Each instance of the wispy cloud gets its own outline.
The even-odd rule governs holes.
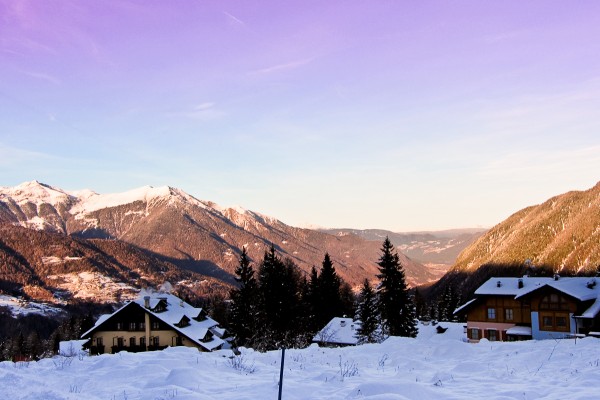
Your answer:
[[[251,75],[263,75],[286,70],[290,70],[298,68],[308,64],[312,62],[315,58],[306,58],[308,59],[303,59],[281,64],[279,64],[256,70],[250,72]]]
[[[49,82],[56,85],[60,85],[60,80],[52,75],[40,72],[28,71],[20,71],[24,74],[33,78]]]
[[[223,14],[227,16],[230,21],[235,24],[243,26],[246,26],[246,23],[230,13],[226,11],[223,11]]]

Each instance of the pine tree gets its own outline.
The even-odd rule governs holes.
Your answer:
[[[422,295],[418,288],[415,288],[414,296],[415,312],[416,318],[419,319],[423,320],[427,319],[428,311],[427,306],[425,302],[425,300]]]
[[[247,345],[249,340],[256,331],[256,325],[258,314],[257,282],[254,276],[254,271],[250,263],[245,247],[243,247],[238,266],[235,271],[236,276],[235,279],[240,286],[230,292],[230,297],[232,301],[231,308],[230,327],[236,338],[238,345]]]
[[[322,265],[321,271],[317,280],[317,300],[319,304],[315,314],[318,326],[324,327],[333,317],[342,316],[342,307],[340,295],[341,280],[336,272],[330,257],[326,252]]]
[[[403,268],[399,261],[399,257],[388,237],[386,237],[381,250],[382,254],[378,262],[380,274],[378,276],[380,283],[377,289],[379,310],[382,318],[382,326],[383,330],[386,335],[415,337],[417,333],[414,302],[410,298]]]
[[[356,337],[357,336],[359,344],[379,342],[381,340],[380,329],[379,311],[378,311],[376,294],[369,282],[366,278],[359,294],[359,301],[355,318],[361,322],[361,323],[357,329]]]
[[[289,259],[284,263],[276,254],[272,245],[270,251],[266,252],[259,269],[258,277],[261,308],[262,323],[270,332],[271,337],[263,340],[270,340],[270,344],[266,344],[266,348],[276,348],[291,340],[292,335],[297,329],[296,323],[299,299],[298,276],[295,265]]]

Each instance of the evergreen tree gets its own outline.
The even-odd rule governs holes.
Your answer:
[[[319,327],[325,326],[333,317],[342,316],[342,305],[340,295],[341,280],[337,274],[330,257],[326,252],[322,265],[321,271],[318,277],[316,286],[318,306],[315,313],[316,322]]]
[[[424,320],[428,319],[428,311],[427,306],[425,302],[425,300],[422,295],[418,288],[415,288],[414,296],[415,310],[416,318],[419,319]]]
[[[386,335],[415,337],[417,333],[414,302],[410,298],[403,268],[399,261],[399,257],[388,237],[386,237],[381,250],[382,254],[378,262],[380,274],[377,275],[380,281],[377,291],[383,331]]]
[[[355,306],[357,300],[351,286],[346,282],[342,280],[341,282],[340,291],[341,313],[340,315],[344,316],[351,316],[355,315],[356,311]]]
[[[256,279],[254,276],[254,271],[250,263],[245,247],[243,247],[238,266],[235,271],[236,276],[235,279],[240,286],[230,292],[230,297],[232,301],[229,327],[235,336],[238,345],[247,345],[249,340],[255,332],[257,327],[256,323],[258,316],[258,288]]]
[[[366,278],[359,294],[359,300],[355,319],[359,320],[361,323],[357,329],[356,335],[360,344],[377,342],[381,341],[379,311],[378,311],[376,294],[369,282]]]
[[[298,285],[298,276],[295,266],[290,260],[285,264],[276,254],[272,245],[270,251],[266,252],[260,266],[258,276],[262,320],[263,326],[267,328],[270,333],[270,337],[264,337],[263,340],[271,341],[265,346],[269,348],[276,348],[291,340],[290,336],[298,327],[293,325],[296,321],[299,300]]]

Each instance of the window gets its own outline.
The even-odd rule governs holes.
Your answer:
[[[135,331],[136,329],[136,323],[134,322],[130,322],[129,325],[129,331]]]
[[[151,342],[153,346],[157,346],[158,348],[159,344],[159,337],[157,336],[155,336],[151,338]]]
[[[145,322],[141,322],[137,325],[139,326],[139,330],[144,331],[145,329]]]
[[[179,336],[176,339],[176,346],[182,346],[183,344],[183,338]]]
[[[117,340],[117,345],[119,348],[124,347],[124,338],[122,337],[118,337]]]
[[[544,327],[548,327],[552,328],[553,324],[553,317],[551,316],[543,316],[542,319],[542,326]]]
[[[153,330],[158,330],[160,326],[158,321],[153,321],[151,326]]]
[[[143,336],[141,336],[139,341],[140,343],[140,347],[141,347],[145,348],[146,346],[146,338]]]
[[[496,312],[495,308],[488,308],[487,311],[487,318],[490,319],[496,319]]]
[[[121,322],[117,322],[116,325],[116,330],[123,330],[123,323]]]
[[[566,317],[561,316],[557,316],[556,319],[556,324],[557,328],[563,328],[563,329],[567,327],[567,321]]]
[[[505,320],[508,321],[512,321],[514,318],[513,309],[505,309]]]
[[[96,340],[96,345],[99,346],[103,346],[103,338],[101,337],[97,337]]]
[[[488,340],[491,341],[496,341],[498,340],[497,335],[497,330],[491,329],[492,330],[488,330]]]
[[[129,345],[132,347],[135,347],[136,345],[136,339],[135,337],[131,337],[129,341]]]
[[[568,304],[565,298],[557,294],[551,294],[542,298],[540,302],[540,309],[549,310],[568,310],[569,308]]]
[[[471,328],[470,331],[471,335],[471,339],[476,340],[480,339],[479,338],[479,329],[475,328]]]

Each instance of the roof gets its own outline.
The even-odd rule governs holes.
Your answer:
[[[112,314],[102,315],[93,327],[81,336],[86,337],[93,331],[110,318],[118,313],[125,308],[134,304],[140,307],[147,313],[162,321],[168,325],[174,330],[186,337],[199,346],[209,351],[213,350],[226,342],[221,338],[224,334],[224,329],[218,327],[218,323],[209,317],[199,321],[195,320],[202,312],[202,308],[197,308],[190,305],[174,295],[165,293],[152,293],[142,292],[138,298],[132,301],[127,303]],[[166,309],[160,312],[152,311],[162,302],[166,302]],[[211,329],[218,333],[209,340],[203,341]],[[186,316],[189,325],[181,327],[176,325]],[[150,296],[149,304],[150,308],[145,307],[145,296]]]
[[[579,316],[575,316],[575,318],[595,318],[598,314],[600,311],[600,296],[598,296],[592,305]]]
[[[600,282],[596,283],[596,278],[584,277],[561,277],[557,275],[556,277],[534,277],[524,276],[520,278],[510,277],[492,277],[485,282],[473,293],[477,297],[493,295],[502,296],[511,296],[518,299],[545,287],[552,288],[558,291],[574,298],[580,301],[587,301],[596,299],[596,303],[581,315],[582,318],[594,318],[585,315],[597,315],[600,311]],[[454,310],[454,314],[465,309],[473,303],[477,299],[473,299]]]
[[[522,336],[532,336],[532,329],[531,327],[521,326],[515,326],[508,329],[507,328],[506,334]]]
[[[461,311],[466,309],[467,308],[479,299],[471,299],[471,300],[459,307],[454,310],[453,314],[456,314]]]
[[[325,327],[314,336],[313,342],[335,344],[355,345],[359,342],[356,336],[356,329],[360,326],[360,321],[355,321],[351,318],[339,317],[334,317]]]

